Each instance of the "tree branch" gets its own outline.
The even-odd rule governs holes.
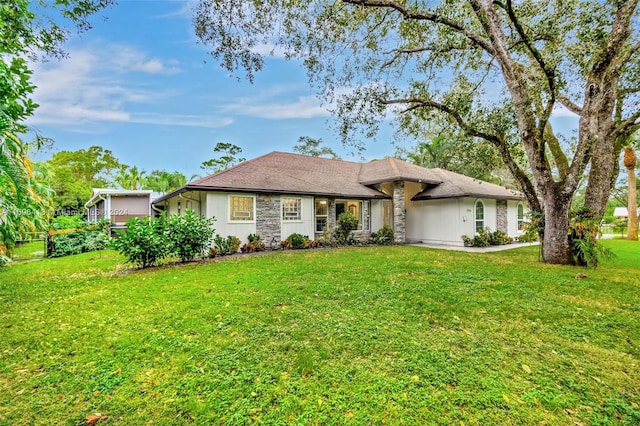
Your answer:
[[[345,3],[364,7],[383,8],[387,8],[395,10],[401,14],[406,19],[411,19],[421,21],[428,21],[443,25],[455,31],[464,36],[473,43],[479,46],[489,54],[493,56],[495,51],[491,43],[478,34],[466,28],[464,24],[435,13],[412,11],[396,1],[390,0],[341,0]]]
[[[560,103],[562,105],[568,109],[570,111],[576,114],[577,115],[581,115],[582,113],[582,108],[576,104],[567,97],[565,95],[559,94],[558,93],[557,98],[557,99]]]
[[[404,54],[409,55],[416,53],[420,53],[430,51],[437,51],[440,53],[459,50],[470,50],[474,49],[474,45],[472,44],[461,46],[451,46],[444,48],[441,46],[428,46],[411,49],[395,49],[390,51],[384,52],[385,55],[394,54],[394,56],[383,64],[380,68],[385,68],[393,64],[397,60]]]
[[[555,77],[555,70],[548,67],[541,54],[537,48],[533,44],[525,32],[513,8],[512,0],[507,0],[506,7],[507,14],[512,23],[525,46],[541,69],[545,75],[549,91],[549,98],[543,112],[543,116],[540,117],[542,122],[547,122],[552,112],[553,106],[555,103],[556,90]],[[546,126],[541,129],[542,134],[547,131]]]
[[[429,108],[437,110],[446,114],[455,120],[459,128],[469,135],[481,138],[490,142],[498,149],[505,164],[516,179],[523,190],[531,209],[538,212],[543,212],[542,207],[536,195],[536,191],[534,185],[526,174],[513,158],[502,135],[494,135],[482,132],[470,126],[458,112],[447,106],[441,103],[430,100],[418,98],[407,98],[403,99],[381,100],[380,102],[385,105],[402,104],[409,104],[409,107],[400,112],[404,113],[423,108]]]

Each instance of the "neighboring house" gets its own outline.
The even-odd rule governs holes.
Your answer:
[[[188,208],[208,218],[215,217],[216,233],[225,236],[234,235],[245,241],[249,234],[258,234],[266,244],[285,239],[294,232],[314,238],[319,237],[325,227],[332,230],[336,227],[338,216],[345,211],[351,211],[358,219],[358,228],[355,232],[356,237],[364,239],[387,224],[393,228],[396,242],[419,242],[462,245],[461,235],[473,236],[479,229],[503,230],[513,237],[517,237],[524,221],[525,209],[522,193],[441,169],[427,169],[392,158],[363,163],[350,162],[278,152],[272,152],[193,182],[153,201],[154,207],[172,214],[183,214]]]
[[[106,219],[111,221],[111,230],[124,229],[126,221],[134,217],[144,218],[143,217],[153,216],[152,203],[153,190],[129,190],[107,189],[93,189],[93,193],[91,198],[84,206],[87,212],[87,218],[89,222],[95,222],[102,219]]]
[[[617,207],[614,209],[613,216],[617,219],[627,219],[628,217],[628,211],[627,207]],[[638,216],[640,216],[640,208],[638,208],[637,213],[638,211]]]

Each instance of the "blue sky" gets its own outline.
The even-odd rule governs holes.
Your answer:
[[[275,58],[269,60],[265,69],[256,75],[254,84],[232,77],[209,56],[205,47],[198,44],[192,27],[190,4],[184,1],[141,1],[121,0],[119,4],[106,10],[93,19],[94,28],[80,35],[73,35],[65,47],[68,58],[33,64],[33,82],[37,87],[32,98],[41,105],[28,123],[40,133],[55,140],[53,151],[39,154],[36,159],[48,158],[54,151],[84,149],[96,144],[111,150],[120,161],[149,171],[153,169],[178,170],[188,176],[201,172],[200,163],[215,156],[213,149],[217,142],[229,142],[241,147],[244,158],[251,158],[276,150],[291,152],[300,135],[321,138],[344,158],[359,160],[339,143],[328,122],[331,118],[308,84],[305,72],[300,64]],[[375,143],[364,155],[369,159],[393,155],[394,149],[390,143]]]
[[[269,59],[265,69],[256,75],[254,84],[229,76],[197,42],[191,22],[191,4],[186,1],[156,0],[121,0],[119,4],[104,11],[93,19],[94,29],[80,35],[74,35],[65,46],[68,58],[33,64],[33,82],[37,86],[33,98],[41,106],[28,123],[41,134],[55,140],[53,151],[85,149],[95,144],[111,150],[120,161],[150,171],[154,169],[177,170],[188,176],[203,173],[199,164],[214,156],[213,149],[217,142],[229,142],[241,147],[244,158],[251,158],[276,150],[290,152],[300,136],[320,138],[345,159],[366,160],[392,155],[396,149],[391,143],[391,130],[368,143],[363,159],[340,144],[330,125],[331,116],[315,95],[300,64],[276,58]],[[40,153],[35,159],[47,159],[53,152]]]

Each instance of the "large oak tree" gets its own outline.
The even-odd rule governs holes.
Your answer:
[[[274,46],[288,57],[302,59],[322,98],[339,101],[336,110],[346,136],[360,124],[374,126],[390,111],[397,113],[403,126],[441,114],[467,134],[493,143],[524,193],[531,208],[544,213],[543,258],[548,263],[572,263],[571,248],[567,235],[568,213],[573,195],[581,180],[587,179],[585,206],[601,217],[618,170],[617,164],[623,139],[640,126],[637,102],[640,91],[637,0],[586,1],[582,0],[543,1],[483,0],[451,1],[353,0],[332,1],[312,0],[267,0],[251,3],[238,0],[200,0],[194,14],[195,33],[227,70],[245,70],[249,79],[264,66],[264,46]],[[552,114],[558,107],[572,112],[580,118],[575,140],[567,142],[557,136],[549,122]],[[530,170],[525,170],[513,157],[518,148],[526,152]]]

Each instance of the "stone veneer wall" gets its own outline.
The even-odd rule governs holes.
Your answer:
[[[402,181],[395,181],[393,188],[394,224],[394,241],[397,243],[404,243],[406,240],[406,221],[405,198],[405,183]]]
[[[256,197],[256,231],[258,235],[260,235],[263,243],[268,246],[274,238],[279,242],[281,239],[280,196],[263,195],[258,194]]]
[[[507,200],[497,200],[496,203],[497,225],[497,230],[508,232],[508,209]]]

